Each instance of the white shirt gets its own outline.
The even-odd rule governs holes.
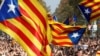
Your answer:
[[[2,56],[7,56],[4,54],[2,54]]]
[[[96,24],[92,26],[92,30],[97,31],[97,25]]]

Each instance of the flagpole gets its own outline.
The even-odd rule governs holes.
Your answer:
[[[76,26],[76,22],[75,23],[74,21],[73,26]]]
[[[86,18],[82,12],[78,5],[77,6],[80,11],[82,15],[80,15],[84,18],[82,19],[85,19],[85,24],[83,25],[88,26],[89,21],[88,23],[86,19]],[[85,36],[88,37],[88,31],[87,33],[88,28],[87,30],[88,27],[86,27],[86,32]]]

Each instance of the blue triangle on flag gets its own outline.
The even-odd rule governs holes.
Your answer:
[[[92,9],[88,7],[86,7],[82,5],[78,5],[78,6],[80,10],[81,11],[88,22],[90,21],[90,17],[92,12]]]
[[[5,21],[3,20],[14,18],[20,16],[21,16],[18,5],[18,0],[2,0],[2,5],[0,5],[0,21]]]
[[[77,20],[77,16],[75,14],[73,17],[73,21],[76,22]]]
[[[73,43],[73,44],[77,44],[83,35],[85,31],[86,28],[82,28],[80,29],[79,29],[68,34],[68,36],[71,40]]]
[[[64,24],[69,25],[70,21],[69,23],[69,18],[67,18],[64,22]]]

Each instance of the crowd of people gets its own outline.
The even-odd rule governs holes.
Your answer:
[[[0,34],[0,56],[27,56],[27,54],[23,49],[14,39],[10,38],[10,36],[5,34],[4,32],[1,36]]]
[[[93,38],[83,37],[79,42],[78,44],[71,47],[63,47],[51,45],[53,48],[52,50],[53,56],[96,56],[96,52],[99,51],[100,51],[100,38]]]
[[[95,56],[97,51],[99,51],[100,49],[100,38],[98,37],[91,38],[87,37],[82,37],[78,44],[77,45],[73,45],[72,47],[56,46],[52,44],[50,45],[52,49],[52,52],[53,56]],[[27,56],[27,54],[19,44],[13,39],[8,35],[5,35],[5,33],[1,35],[0,36],[0,56]]]

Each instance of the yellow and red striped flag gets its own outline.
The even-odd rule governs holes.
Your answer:
[[[52,20],[51,21],[50,19],[49,24],[51,28],[52,34],[53,41],[52,39],[52,44],[62,46],[66,46],[70,47],[74,45],[74,44],[76,41],[76,45],[77,43],[80,39],[80,38],[79,36],[78,40],[74,40],[74,43],[73,41],[72,43],[73,39],[72,41],[71,38],[67,35],[70,33],[77,30],[81,29],[81,27],[79,26],[73,26],[67,25],[57,22],[56,22]],[[81,36],[83,34],[82,32]],[[84,27],[83,26],[83,28],[84,28]],[[77,38],[76,37],[76,39],[77,39]]]
[[[100,2],[100,0],[94,0],[94,2]]]
[[[1,5],[2,4],[0,8],[0,30],[1,30],[5,32],[15,39],[25,50],[28,54],[28,56],[50,56],[45,54],[46,50],[45,50],[46,48],[47,43],[48,45],[48,40],[47,35],[51,35],[49,34],[47,34],[48,26],[46,18],[47,18],[47,14],[46,11],[41,5],[38,1],[39,0],[2,0],[2,1]]]
[[[81,2],[80,5],[82,5],[86,7],[93,9],[92,10],[90,17],[90,21],[96,20],[96,19],[100,18],[100,0],[85,0]]]

